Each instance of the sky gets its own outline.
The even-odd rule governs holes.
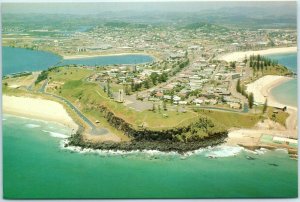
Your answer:
[[[95,14],[100,13],[106,11],[122,11],[126,10],[151,11],[182,12],[194,12],[206,10],[213,10],[221,8],[236,8],[241,6],[246,7],[270,7],[269,4],[278,14],[283,13],[287,13],[290,11],[294,11],[296,6],[296,2],[283,2],[285,1],[277,2],[253,2],[248,1],[240,2],[211,2],[192,2],[173,0],[174,2],[170,4],[170,2],[161,2],[157,3],[151,2],[144,2],[150,0],[130,0],[133,1],[137,1],[134,3],[125,3],[129,0],[116,0],[119,2],[108,2],[108,0],[101,0],[105,3],[74,3],[77,0],[72,0],[73,3],[33,3],[28,4],[16,3],[6,3],[2,5],[2,9],[3,13],[48,13],[53,14],[57,13],[74,14]]]
[[[85,0],[87,1],[81,0],[2,0],[2,2],[173,2],[181,1],[192,2],[190,1],[196,2],[200,2],[207,1],[209,0]],[[294,0],[251,0],[254,1],[296,1]],[[240,1],[238,2],[246,1],[250,1],[248,0],[217,0],[220,1]]]

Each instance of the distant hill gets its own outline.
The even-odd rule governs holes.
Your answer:
[[[205,33],[206,32],[226,32],[230,30],[226,27],[213,24],[201,22],[197,22],[199,23],[195,23],[189,24],[183,27],[183,28],[188,29],[199,29],[203,32]]]

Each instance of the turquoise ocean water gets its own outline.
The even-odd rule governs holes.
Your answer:
[[[59,56],[49,52],[33,50],[25,49],[21,48],[3,47],[2,49],[3,63],[2,74],[5,75],[18,72],[27,71],[33,71],[44,70],[52,66],[57,66],[73,64],[82,65],[99,65],[126,64],[134,64],[145,63],[153,61],[152,57],[148,55],[139,55],[135,54],[129,55],[122,55],[108,56],[96,57],[77,59],[72,59],[64,60]]]
[[[55,124],[20,118],[4,114],[3,127],[3,138],[4,194],[5,198],[210,198],[219,197],[223,198],[236,197],[240,198],[249,197],[297,197],[297,161],[289,159],[288,154],[284,151],[262,151],[255,153],[246,151],[238,147],[218,147],[211,149],[198,150],[198,154],[184,157],[174,154],[160,154],[156,152],[109,155],[103,152],[93,153],[83,151],[79,152],[61,147],[63,138],[71,132],[65,127]],[[219,158],[209,159],[209,155],[219,156]],[[255,157],[255,160],[247,160],[247,156]]]
[[[293,106],[297,106],[297,79],[293,79],[293,80],[288,81],[272,89],[271,92],[274,97],[277,100],[282,103]],[[282,54],[270,55],[268,57],[272,58],[273,59],[278,60],[279,63],[284,65],[293,71],[297,73],[297,53],[290,53],[286,54]]]

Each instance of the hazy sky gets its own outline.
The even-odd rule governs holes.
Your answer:
[[[285,1],[277,2],[253,2],[248,1],[240,2],[233,1],[219,2],[205,2],[201,1],[195,2],[189,2],[183,1],[179,2],[175,0],[175,2],[161,2],[157,3],[153,2],[126,3],[127,0],[119,0],[119,2],[86,3],[18,3],[6,3],[2,4],[2,9],[3,13],[54,13],[77,14],[95,14],[100,13],[106,11],[110,11],[114,12],[119,11],[127,11],[134,10],[139,11],[158,12],[162,11],[171,12],[194,12],[206,10],[213,10],[223,8],[230,8],[234,9],[240,7],[246,7],[244,8],[255,7],[264,8],[271,7],[270,10],[274,10],[277,14],[283,13],[296,12],[296,1],[290,2]],[[130,0],[133,1],[139,1],[137,0]]]

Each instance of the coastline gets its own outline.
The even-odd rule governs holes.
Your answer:
[[[286,105],[276,100],[276,98],[271,95],[271,90],[275,87],[292,79],[293,78],[288,77],[271,75],[267,75],[247,85],[246,85],[248,93],[252,92],[254,96],[254,100],[256,104],[262,105],[265,103],[266,97],[268,106],[279,108],[287,107],[287,112],[289,116],[286,120],[285,128],[281,129],[271,128],[261,128],[258,126],[254,128],[250,129],[239,129],[234,128],[229,131],[226,145],[235,145],[242,146],[248,149],[254,150],[262,148],[271,149],[285,148],[291,156],[295,157],[297,153],[297,148],[290,147],[289,144],[284,143],[282,144],[274,142],[272,138],[286,138],[286,141],[293,140],[298,140],[297,129],[297,114],[298,108],[293,106]],[[267,142],[263,140],[265,135],[271,137],[273,141]],[[266,126],[268,125],[268,120],[260,123]]]
[[[260,78],[252,83],[246,85],[247,89],[246,91],[249,93],[253,93],[254,97],[254,101],[255,103],[263,105],[264,104],[266,99],[268,100],[268,106],[276,107],[278,108],[282,108],[286,106],[290,108],[297,108],[295,107],[286,105],[286,104],[281,103],[274,98],[271,93],[271,90],[276,87],[290,80],[292,80],[292,78],[283,76],[271,75],[267,75]]]
[[[234,52],[225,54],[218,57],[219,60],[223,60],[229,62],[236,61],[240,61],[244,59],[246,57],[244,56],[256,55],[260,54],[261,55],[269,55],[278,54],[293,53],[297,52],[297,47],[285,47],[283,48],[273,48],[261,50],[255,51],[254,51]]]
[[[271,75],[267,75],[259,79],[252,83],[247,85],[247,92],[252,92],[254,96],[254,101],[258,103],[259,104],[264,104],[266,98],[268,99],[267,102],[268,106],[276,107],[277,108],[281,108],[285,107],[287,108],[286,112],[290,114],[286,121],[286,128],[288,132],[286,133],[291,133],[293,137],[298,139],[297,136],[297,117],[298,107],[293,106],[284,104],[279,102],[271,93],[271,90],[276,87],[283,83],[284,83],[292,79],[293,78],[288,77]]]
[[[3,113],[25,117],[29,118],[38,119],[46,121],[56,122],[64,125],[77,132],[78,126],[69,115],[62,105],[56,102],[49,100],[39,98],[21,97],[2,95],[3,105]]]
[[[89,58],[100,57],[117,56],[134,55],[142,55],[149,56],[155,59],[156,58],[152,55],[144,53],[134,52],[131,52],[127,53],[116,53],[108,54],[110,53],[104,54],[100,54],[84,55],[61,55],[61,56],[64,60],[79,59]]]

